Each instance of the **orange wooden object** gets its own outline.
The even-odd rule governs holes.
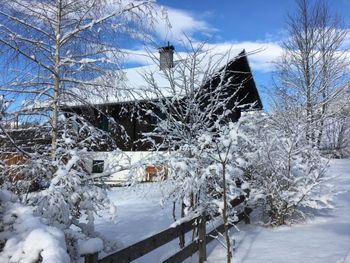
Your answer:
[[[27,157],[21,154],[17,153],[2,153],[1,155],[0,153],[0,158],[9,169],[6,169],[5,174],[15,181],[17,180],[21,180],[25,177],[21,174],[19,170],[16,169],[16,166],[24,165],[29,163],[30,159]]]
[[[158,172],[158,170],[156,166],[152,165],[147,165],[146,168],[146,172],[147,174],[156,175]]]
[[[161,178],[159,179],[163,180],[167,179],[168,172],[166,168],[162,166],[151,165],[147,165],[145,171],[146,169],[146,173],[145,180],[147,182],[153,181],[153,178],[159,175],[161,175]]]

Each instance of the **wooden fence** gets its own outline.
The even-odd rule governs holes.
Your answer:
[[[224,223],[206,234],[206,222],[213,219],[210,215],[201,215],[174,227],[171,227],[165,230],[125,248],[118,251],[99,260],[98,259],[98,254],[85,255],[85,263],[125,263],[130,262],[152,251],[192,230],[198,230],[198,238],[167,259],[162,262],[164,263],[174,263],[181,262],[195,253],[199,250],[199,262],[201,263],[206,260],[206,245],[217,237],[218,232],[223,233],[224,231]],[[249,215],[252,210],[249,208],[245,207],[243,211],[238,216],[238,222],[243,220],[247,223],[249,223]],[[233,200],[230,202],[233,207],[240,205],[245,201],[245,197],[243,195],[238,198]]]

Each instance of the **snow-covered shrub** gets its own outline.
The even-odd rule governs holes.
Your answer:
[[[326,174],[327,162],[320,154],[316,148],[306,142],[305,129],[301,122],[294,126],[294,131],[286,130],[278,113],[268,115],[261,115],[261,120],[255,124],[255,131],[256,137],[254,138],[256,147],[252,152],[256,158],[252,159],[249,176],[250,184],[252,188],[251,197],[251,202],[256,204],[263,204],[263,209],[268,217],[268,224],[273,225],[289,224],[301,221],[314,209],[319,209],[329,207],[332,195],[328,183],[328,178]]]
[[[77,150],[72,149],[66,152],[66,158],[58,161],[57,170],[53,175],[48,188],[38,192],[31,193],[28,197],[28,203],[35,207],[35,212],[47,219],[49,225],[55,226],[60,229],[65,233],[67,244],[70,254],[73,259],[78,257],[79,253],[77,245],[78,240],[97,236],[94,230],[94,222],[95,216],[106,210],[114,217],[115,215],[115,207],[113,203],[108,200],[106,189],[95,185],[93,179],[84,170]]]
[[[2,187],[15,192],[22,203],[31,207],[35,215],[45,219],[47,224],[63,232],[71,260],[75,260],[80,256],[79,246],[82,242],[98,236],[94,229],[94,220],[96,216],[107,211],[113,220],[115,216],[116,209],[114,204],[108,199],[107,190],[103,183],[103,178],[92,177],[88,172],[82,159],[89,149],[106,144],[111,148],[115,145],[110,137],[104,132],[92,127],[83,118],[73,115],[61,120],[62,126],[59,132],[58,145],[56,153],[56,159],[52,160],[50,156],[50,149],[43,153],[31,153],[25,162],[18,165],[7,165],[5,162],[1,163],[0,169],[2,182]],[[104,248],[107,249],[114,245],[111,241],[104,240]],[[21,175],[13,179],[9,174]]]
[[[116,210],[115,205],[108,199],[106,187],[96,185],[97,178],[90,175],[85,168],[82,157],[87,151],[86,146],[97,144],[99,140],[105,140],[106,134],[99,130],[88,125],[82,118],[76,116],[72,116],[66,119],[58,143],[58,148],[56,154],[57,159],[50,162],[54,167],[54,171],[52,174],[47,187],[39,191],[33,192],[27,195],[26,202],[34,207],[36,213],[47,219],[48,224],[56,227],[64,232],[68,249],[71,259],[77,259],[80,254],[78,247],[78,240],[87,239],[98,236],[94,229],[94,222],[95,216],[100,214],[105,211],[111,215],[111,219],[114,219]]]
[[[243,154],[250,142],[248,138],[244,132],[241,120],[234,123],[231,122],[226,125],[219,126],[215,136],[211,137],[204,135],[200,138],[200,143],[203,152],[203,156],[208,159],[208,164],[202,167],[201,171],[204,175],[205,179],[205,183],[203,189],[203,198],[202,203],[205,204],[206,211],[215,214],[220,214],[224,222],[224,232],[227,261],[230,262],[232,255],[232,245],[228,226],[236,223],[238,219],[237,214],[242,211],[243,206],[233,207],[230,202],[243,195],[247,197],[248,184],[245,181],[244,174],[248,162],[244,159]]]
[[[244,134],[241,130],[241,120],[235,123],[230,122],[219,129],[214,137],[210,137],[203,135],[199,140],[203,154],[203,157],[207,159],[207,165],[202,167],[201,172],[205,178],[204,187],[205,200],[203,200],[207,205],[207,211],[210,211],[214,213],[223,213],[224,203],[227,202],[226,206],[227,214],[233,216],[227,220],[231,223],[235,223],[235,214],[238,212],[230,206],[229,202],[242,195],[246,195],[245,188],[247,185],[244,181],[244,172],[247,165],[246,161],[242,157],[243,144],[246,144],[246,138]]]
[[[0,137],[1,141],[0,146],[0,186],[5,189],[12,191],[14,193],[21,195],[40,187],[40,182],[42,182],[48,173],[47,169],[47,165],[40,164],[39,162],[32,162],[31,159],[35,159],[35,154],[29,154],[16,144],[16,143],[6,129],[6,118],[8,115],[7,111],[11,101],[6,101],[3,95],[0,95]],[[43,173],[38,172],[41,166],[43,170]],[[32,146],[33,150],[35,151],[35,146]],[[38,164],[38,167],[34,167]]]
[[[204,212],[215,217],[221,216],[225,224],[225,240],[223,243],[227,249],[228,257],[232,257],[231,251],[232,247],[228,226],[237,222],[237,215],[243,207],[232,207],[230,202],[240,196],[246,194],[245,190],[248,185],[243,181],[244,170],[247,165],[245,160],[241,156],[241,151],[240,144],[247,143],[244,134],[240,132],[240,126],[241,122],[233,123],[231,122],[226,124],[218,125],[215,131],[209,131],[204,129],[191,139],[191,144],[179,144],[176,150],[154,156],[149,160],[165,166],[169,169],[169,176],[167,180],[161,184],[165,200],[174,202],[174,204],[179,204],[181,208],[181,217],[185,217],[189,218],[194,215]],[[172,215],[175,217],[175,210]]]
[[[59,229],[48,225],[44,219],[40,217],[34,216],[32,208],[21,204],[18,199],[17,196],[10,192],[1,188],[0,193],[0,262],[30,262],[63,263],[69,262],[69,256],[67,251],[64,233]]]
[[[38,154],[33,154],[29,157],[25,156],[20,153],[13,153],[15,154],[3,155],[5,160],[3,167],[4,172],[0,176],[0,180],[2,185],[5,189],[9,190],[18,195],[24,203],[28,193],[41,190],[45,188],[49,185],[50,180],[56,168],[52,163],[50,159],[45,156]],[[24,161],[16,161],[16,158]],[[11,163],[11,159],[15,161],[15,163]]]

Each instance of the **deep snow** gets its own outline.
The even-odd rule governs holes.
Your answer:
[[[333,180],[335,185],[342,193],[335,197],[335,209],[330,211],[324,211],[304,224],[294,225],[290,227],[285,226],[273,229],[253,226],[241,226],[241,232],[235,234],[237,241],[237,248],[235,252],[235,262],[253,263],[254,262],[267,262],[272,263],[288,262],[337,263],[350,263],[350,163],[350,159],[344,160],[332,160],[328,173],[335,176]],[[215,248],[210,247],[209,252],[208,262],[224,262],[225,256],[223,247],[215,246]]]
[[[233,259],[235,263],[281,262],[292,263],[298,262],[323,263],[337,263],[350,262],[350,159],[345,160],[332,160],[328,173],[335,175],[333,180],[336,188],[344,192],[335,197],[335,209],[328,211],[322,211],[316,216],[303,224],[273,228],[266,228],[253,225],[239,224],[240,232],[231,231],[236,241],[236,246]],[[160,204],[161,193],[155,184],[144,184],[134,190],[126,188],[114,188],[109,195],[117,205],[117,223],[113,225],[103,218],[97,219],[97,230],[107,238],[121,240],[121,246],[127,246],[169,227],[173,222],[171,205],[167,205],[162,208]],[[178,240],[174,241],[135,261],[136,262],[160,262],[175,252],[178,248]],[[216,240],[208,245],[208,263],[225,262],[225,250]],[[197,254],[185,262],[198,262]]]
[[[52,226],[48,226],[42,218],[34,216],[32,208],[22,205],[16,196],[8,191],[0,189],[0,209],[3,216],[1,219],[2,221],[0,225],[0,241],[6,240],[6,244],[0,251],[0,263],[13,262],[19,262],[23,263],[30,262],[37,262],[39,253],[40,254],[42,263],[69,262],[69,257],[66,246],[64,235],[62,231]]]

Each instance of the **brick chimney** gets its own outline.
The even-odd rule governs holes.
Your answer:
[[[175,48],[174,47],[174,46],[169,44],[169,42],[168,41],[168,45],[164,47],[159,48],[160,60],[160,70],[164,70],[166,69],[173,68],[174,66],[174,60],[173,56]]]

